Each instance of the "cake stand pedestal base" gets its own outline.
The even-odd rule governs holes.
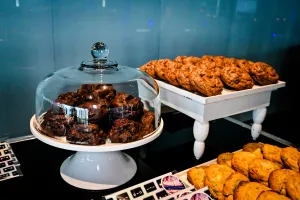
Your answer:
[[[61,166],[60,173],[63,179],[68,183],[73,186],[84,189],[91,190],[101,190],[113,188],[121,185],[127,182],[136,174],[137,168],[135,161],[131,157],[126,154],[119,151],[113,151],[111,152],[78,152],[72,155],[65,160]]]

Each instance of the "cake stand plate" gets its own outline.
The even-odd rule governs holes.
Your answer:
[[[60,173],[63,179],[69,184],[82,189],[93,190],[101,190],[113,188],[121,185],[127,182],[135,175],[137,168],[135,161],[128,155],[120,151],[123,150],[133,148],[149,143],[158,137],[162,132],[164,124],[162,119],[158,128],[152,133],[143,139],[134,142],[121,144],[119,143],[108,143],[104,145],[93,146],[72,144],[63,139],[58,139],[49,137],[39,132],[36,128],[36,118],[34,114],[30,121],[30,128],[33,135],[38,139],[45,143],[58,148],[75,151],[78,151],[66,159],[62,164],[60,169]]]

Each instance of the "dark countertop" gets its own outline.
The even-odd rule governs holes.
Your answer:
[[[215,120],[210,122],[210,131],[207,139],[205,152],[200,160],[196,160],[193,155],[193,140],[169,148],[163,149],[154,148],[161,142],[172,142],[172,140],[162,141],[167,137],[172,138],[175,134],[174,132],[185,130],[186,134],[192,134],[192,126],[193,120],[183,115],[173,115],[171,114],[163,116],[165,123],[164,131],[161,136],[151,143],[147,145],[148,155],[144,159],[140,157],[140,148],[123,151],[128,154],[136,161],[138,168],[136,175],[127,183],[114,189],[101,191],[93,191],[78,189],[66,183],[60,176],[60,166],[65,159],[75,152],[52,147],[36,139],[10,144],[13,150],[22,167],[23,177],[18,177],[0,182],[0,199],[44,199],[45,197],[53,199],[101,199],[103,195],[109,194],[139,183],[174,170],[181,171],[209,160],[216,158],[219,153],[230,151],[235,151],[242,148],[245,143],[253,141],[251,137],[250,130],[232,123],[224,119]],[[261,135],[257,141],[283,146],[283,145]],[[177,119],[181,121],[181,127],[174,125]]]

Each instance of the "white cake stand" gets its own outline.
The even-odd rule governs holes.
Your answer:
[[[121,150],[130,149],[149,143],[158,137],[162,132],[164,124],[162,119],[158,128],[151,134],[143,139],[134,142],[121,144],[119,143],[109,143],[104,145],[94,146],[81,145],[71,144],[63,140],[52,138],[40,133],[36,128],[35,124],[37,123],[35,115],[33,115],[30,121],[30,128],[33,135],[38,139],[45,143],[58,148],[75,151],[78,151],[66,159],[62,164],[60,169],[60,173],[63,179],[69,184],[79,188],[90,190],[101,190],[113,188],[121,185],[127,182],[135,175],[137,168],[135,161],[128,155],[121,152]]]

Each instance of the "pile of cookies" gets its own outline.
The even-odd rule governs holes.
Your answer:
[[[187,175],[188,181],[197,189],[203,188],[204,186],[208,186],[210,193],[215,199],[222,200],[243,200],[247,199],[260,200],[290,200],[300,200],[300,175],[299,171],[300,163],[300,153],[295,147],[289,147],[281,148],[274,145],[259,143],[249,143],[243,146],[243,150],[233,153],[228,152],[220,154],[217,158],[217,164],[212,164],[205,166],[194,167],[188,170]]]
[[[173,85],[194,93],[205,96],[213,96],[221,94],[224,87],[233,90],[240,90],[251,89],[255,84],[260,85],[266,85],[278,83],[279,76],[275,69],[266,63],[260,62],[254,62],[243,59],[238,59],[221,56],[215,56],[205,55],[201,57],[187,56],[177,56],[174,60],[166,59],[152,60],[140,67],[140,70],[145,72],[152,77],[169,83]]]

